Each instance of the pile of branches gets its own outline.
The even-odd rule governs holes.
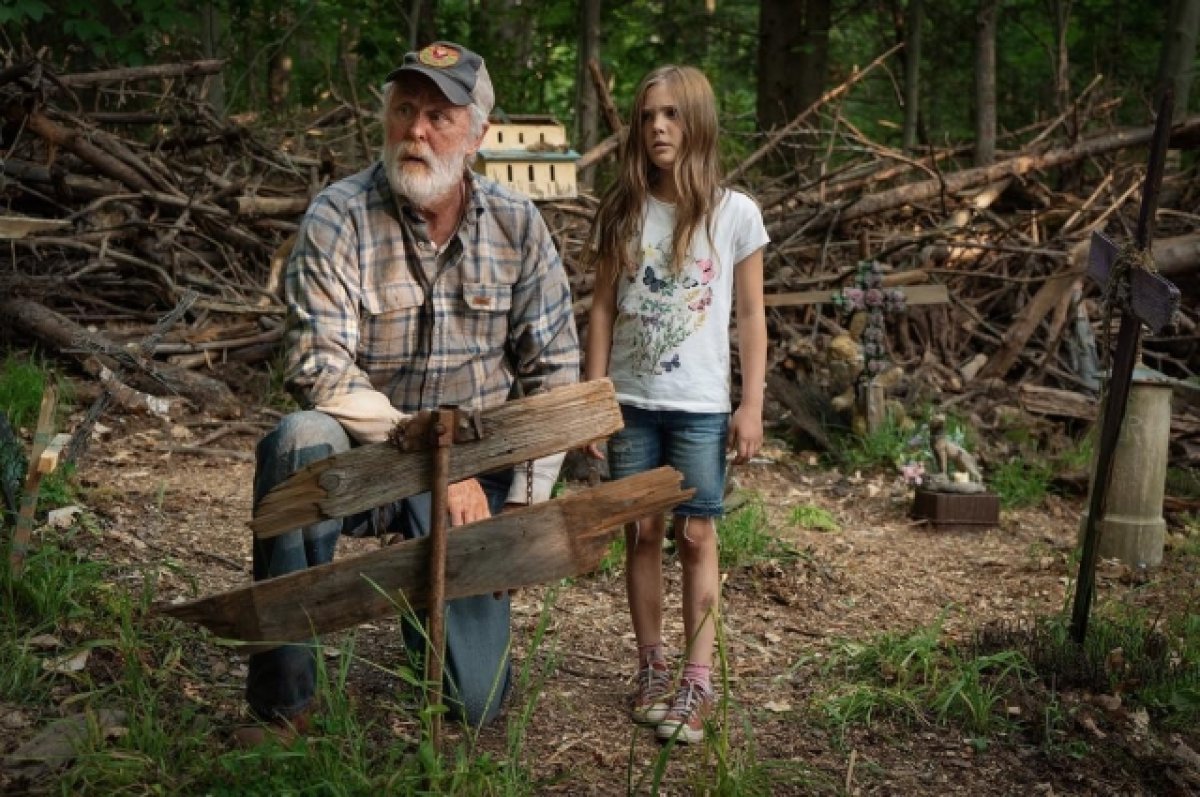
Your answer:
[[[222,64],[208,61],[58,76],[43,62],[29,61],[0,71],[4,153],[0,234],[14,262],[0,274],[0,313],[18,329],[78,359],[99,378],[149,394],[164,385],[207,410],[232,398],[195,388],[218,362],[260,362],[278,349],[284,312],[278,295],[281,272],[302,212],[320,188],[368,163],[378,133],[374,111],[344,100],[295,131],[216,115],[205,98],[207,83]],[[1104,124],[1113,107],[1085,93],[1058,119],[1009,135],[994,165],[970,167],[970,150],[951,147],[904,153],[871,140],[848,121],[838,104],[869,66],[782,128],[754,142],[758,146],[729,176],[760,200],[773,242],[765,254],[768,295],[846,287],[864,259],[882,263],[885,285],[945,284],[950,305],[918,309],[888,321],[888,353],[904,376],[895,391],[940,392],[942,403],[1000,391],[1029,411],[1060,418],[1094,418],[1110,317],[1084,273],[1090,233],[1103,230],[1119,241],[1131,239],[1151,128],[1123,129]],[[819,431],[823,409],[798,391],[833,396],[857,379],[855,325],[823,301],[781,299],[770,306],[772,392],[806,431]],[[1155,256],[1161,271],[1190,290],[1200,270],[1200,180],[1176,166],[1168,171],[1158,214]],[[577,200],[540,205],[570,273],[578,321],[585,328],[593,276],[582,267],[581,252],[598,202],[583,192]],[[1196,377],[1199,313],[1187,297],[1174,326],[1144,343],[1145,363],[1180,381]],[[1188,463],[1200,460],[1200,415],[1189,391],[1180,390],[1175,427],[1177,450]],[[581,161],[590,166],[610,157],[622,132],[610,99],[603,102],[613,135]],[[1173,147],[1195,147],[1200,140],[1200,116],[1175,125]],[[170,329],[154,328],[173,309],[182,319]]]

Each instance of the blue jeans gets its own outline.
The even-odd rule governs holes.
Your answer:
[[[450,716],[474,725],[496,718],[510,682],[511,666],[508,654],[510,630],[510,602],[507,595],[499,599],[486,595],[447,601],[445,619],[446,657],[444,693]],[[268,579],[332,561],[339,535],[392,532],[411,538],[426,536],[430,528],[430,496],[426,492],[367,513],[319,522],[269,539],[255,539],[253,553],[254,580]],[[312,410],[289,414],[257,446],[254,491],[255,506],[274,487],[305,466],[353,447],[341,424],[329,416]],[[316,676],[316,649],[314,645],[285,645],[250,657],[246,694],[252,712],[262,720],[288,719],[309,707],[314,695]],[[478,476],[494,515],[502,511],[513,473],[509,471]],[[424,643],[419,630],[404,622],[405,644],[412,650],[423,650]]]
[[[623,404],[621,408],[624,427],[607,441],[610,472],[613,479],[619,479],[665,465],[673,467],[683,474],[683,489],[696,488],[695,496],[672,510],[676,515],[696,517],[722,517],[725,477],[725,457],[729,420],[728,413],[703,413],[663,410],[647,410]]]

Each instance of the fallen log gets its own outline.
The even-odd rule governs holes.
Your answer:
[[[176,394],[184,397],[200,408],[223,417],[233,417],[241,414],[240,404],[226,385],[214,379],[168,364],[154,362],[120,346],[99,333],[90,332],[62,315],[32,300],[14,297],[0,300],[0,317],[53,348],[73,356],[81,362],[93,359],[138,390],[155,395]]]
[[[392,442],[362,446],[308,465],[268,493],[261,501],[250,524],[259,538],[269,538],[325,519],[340,518],[432,489],[428,452],[402,450]],[[481,413],[482,439],[459,443],[452,448],[449,478],[453,482],[478,474],[577,447],[606,437],[623,427],[612,383],[606,379],[570,385],[504,404]]]
[[[198,61],[123,68],[57,76],[57,81],[71,87],[93,86],[107,83],[135,81],[151,79],[205,76],[219,73],[225,64],[224,59],[207,59]]]
[[[1097,399],[1080,393],[1031,384],[1022,384],[1019,388],[1019,403],[1022,409],[1034,414],[1092,421],[1096,419],[1098,403]]]
[[[1052,150],[1039,155],[1024,154],[984,167],[969,169],[875,193],[868,193],[848,203],[823,209],[819,217],[804,219],[791,227],[807,224],[809,230],[822,229],[832,223],[842,223],[930,200],[944,194],[954,194],[970,188],[1075,162],[1107,152],[1148,144],[1154,127],[1147,126],[1118,132],[1086,140],[1074,146]],[[1184,119],[1173,127],[1171,134],[1172,146],[1178,146],[1200,135],[1200,115]]]
[[[65,128],[52,121],[37,110],[26,112],[21,104],[14,102],[9,104],[5,114],[7,121],[16,126],[22,125],[48,142],[71,152],[103,174],[117,180],[133,190],[142,191],[153,191],[156,187],[133,168],[94,145],[77,131]]]
[[[1040,326],[1044,318],[1068,293],[1082,270],[1072,267],[1057,274],[1043,283],[1032,299],[1021,310],[1017,318],[1008,328],[997,351],[993,353],[978,375],[979,379],[1003,378],[1021,355],[1029,339]]]
[[[1153,252],[1155,264],[1161,273],[1167,276],[1179,276],[1200,271],[1200,234],[1195,233],[1186,235],[1158,240],[1153,243]]]
[[[598,567],[620,525],[667,509],[687,499],[693,491],[680,489],[681,475],[670,468],[662,468],[592,488],[566,498],[541,503],[453,529],[447,534],[446,599],[452,599],[535,585],[586,573]],[[180,605],[159,607],[162,614],[202,625],[221,638],[268,643],[254,646],[256,650],[302,640],[427,605],[429,595],[428,538],[421,538],[277,578],[265,580],[243,588]]]
[[[833,442],[828,433],[823,419],[823,405],[829,403],[825,399],[782,376],[770,373],[767,378],[767,389],[770,396],[786,408],[790,413],[793,426],[809,436],[822,451],[834,451]]]

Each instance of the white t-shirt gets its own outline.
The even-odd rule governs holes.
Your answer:
[[[730,351],[729,334],[735,265],[770,242],[758,206],[743,193],[726,190],[717,205],[711,248],[704,224],[697,229],[680,275],[670,274],[670,251],[675,215],[675,207],[650,197],[645,209],[639,250],[635,254],[636,273],[620,278],[609,372],[619,401],[644,409],[718,413],[730,411]]]

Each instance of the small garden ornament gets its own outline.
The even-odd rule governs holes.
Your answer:
[[[904,472],[907,481],[918,484],[910,514],[915,518],[927,520],[936,530],[971,530],[996,526],[999,521],[999,497],[987,490],[976,458],[947,431],[945,416],[938,414],[932,417],[929,424],[929,445],[932,455],[931,472],[927,474],[922,470],[918,479],[911,478],[907,466]]]

